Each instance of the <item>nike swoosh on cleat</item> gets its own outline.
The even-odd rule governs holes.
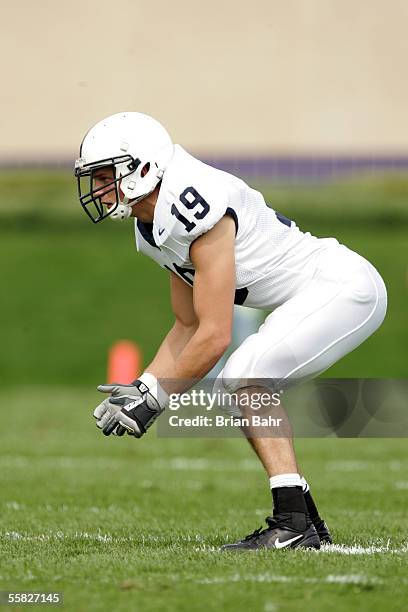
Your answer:
[[[288,540],[283,541],[285,542],[280,542],[278,537],[277,539],[276,539],[274,543],[275,548],[280,549],[281,549],[288,546],[293,542],[303,537],[302,533],[301,535],[295,537]]]

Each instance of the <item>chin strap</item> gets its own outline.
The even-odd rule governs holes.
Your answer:
[[[132,212],[132,206],[129,202],[129,198],[123,197],[123,202],[119,203],[113,213],[109,216],[112,220],[117,221],[122,221],[129,218]]]

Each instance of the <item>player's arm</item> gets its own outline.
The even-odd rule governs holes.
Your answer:
[[[231,217],[223,217],[214,227],[195,241],[190,248],[190,257],[195,269],[193,292],[193,305],[198,324],[196,330],[173,364],[168,367],[162,378],[162,383],[168,393],[181,393],[191,386],[191,380],[198,380],[207,374],[220,358],[230,343],[231,339],[235,285],[235,261],[234,257],[235,225]]]
[[[166,336],[158,350],[153,360],[145,370],[151,373],[158,378],[162,378],[170,366],[174,364],[179,355],[197,330],[198,322],[193,303],[193,289],[175,274],[171,271],[170,278],[171,306],[175,317],[174,324]]]
[[[155,363],[153,372],[150,366],[141,377],[130,385],[99,385],[98,390],[113,394],[98,406],[94,413],[98,425],[107,436],[113,433],[121,436],[126,431],[136,437],[142,436],[164,409],[169,394],[183,392],[190,388],[193,382],[205,376],[220,358],[230,343],[231,336],[235,282],[234,244],[235,240],[235,224],[231,218],[225,217],[210,230],[194,242],[190,248],[190,256],[195,268],[195,274],[191,310],[186,299],[181,298],[183,289],[178,284],[172,301],[176,311],[176,331],[172,328],[151,365]]]

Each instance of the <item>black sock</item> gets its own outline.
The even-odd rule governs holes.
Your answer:
[[[304,497],[304,499],[310,518],[315,525],[321,522],[322,519],[321,519],[319,515],[318,510],[313,499],[311,495],[310,490],[307,490],[307,491],[303,493]]]
[[[288,487],[282,487],[272,488],[272,492],[274,507],[274,517],[279,519],[279,523],[285,526],[300,532],[306,530],[309,519],[307,508],[302,489],[302,487],[290,486]]]
[[[281,487],[273,488],[272,492],[274,507],[274,512],[280,514],[294,512],[306,514],[308,513],[304,494],[303,496],[302,487]]]

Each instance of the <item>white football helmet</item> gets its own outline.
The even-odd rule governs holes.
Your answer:
[[[78,183],[79,199],[83,209],[95,224],[108,216],[118,221],[130,217],[132,206],[152,192],[162,178],[169,162],[173,156],[174,148],[170,136],[162,125],[150,116],[136,112],[122,112],[110,116],[97,123],[86,134],[81,144],[79,157],[75,163],[75,173]],[[103,168],[105,171],[103,188],[97,186],[96,179]],[[107,193],[115,193],[115,203],[103,201]]]

